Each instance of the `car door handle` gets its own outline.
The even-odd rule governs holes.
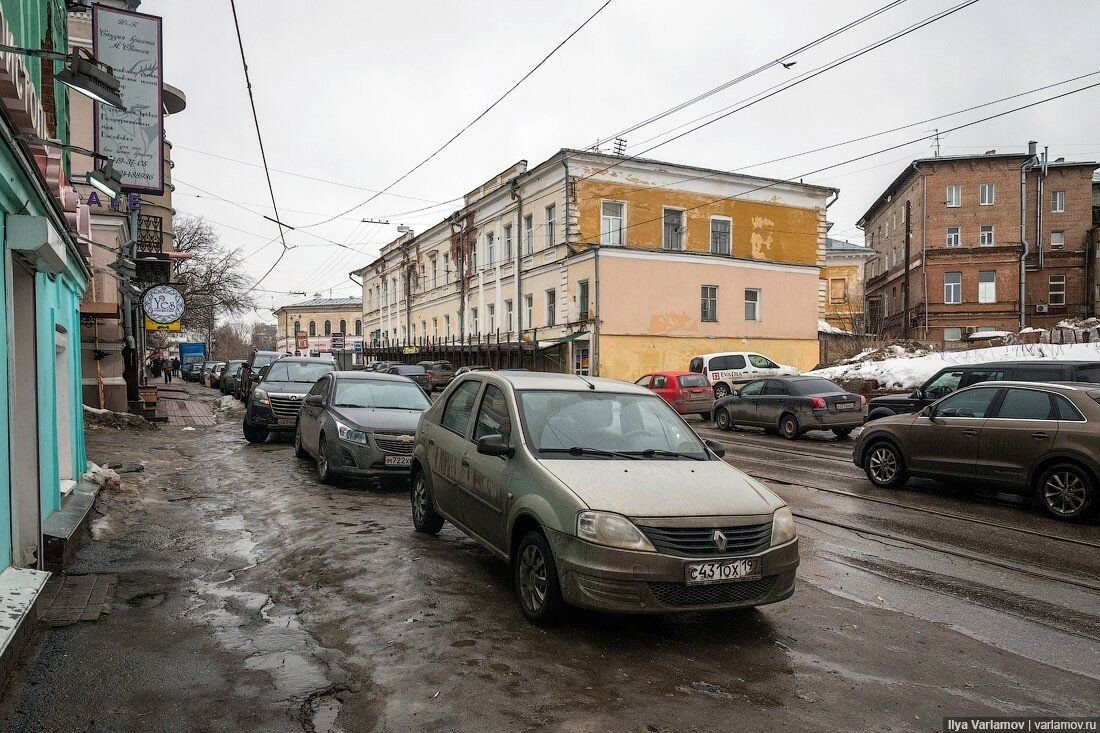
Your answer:
[[[468,468],[470,467],[470,463],[468,459],[469,458],[463,457],[461,460],[461,464],[463,468]]]
[[[1048,434],[1044,432],[1033,432],[1030,437],[1037,440],[1046,439],[1048,436]]]
[[[965,429],[962,434],[965,436],[972,437],[977,435],[978,431],[975,429]]]

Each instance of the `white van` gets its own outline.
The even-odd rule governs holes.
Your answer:
[[[727,396],[733,391],[734,385],[769,376],[790,375],[798,375],[800,371],[791,366],[778,364],[760,354],[753,352],[724,352],[697,356],[691,359],[688,370],[705,375],[713,388],[715,400]]]

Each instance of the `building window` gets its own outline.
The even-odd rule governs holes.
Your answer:
[[[990,246],[994,245],[994,230],[992,225],[980,225],[979,242],[980,246]]]
[[[761,306],[761,291],[758,289],[745,289],[744,296],[745,300],[744,307],[745,321],[761,321],[761,316],[760,310]]]
[[[426,290],[427,288],[426,266],[423,262],[419,266],[419,275],[417,285],[421,291]]]
[[[1050,250],[1065,250],[1065,235],[1064,231],[1052,231],[1050,235]]]
[[[339,332],[342,335],[347,335],[346,320],[341,319],[339,323],[340,327]]]
[[[507,332],[511,333],[514,329],[514,315],[513,300],[505,300],[504,304],[505,308],[505,320]]]
[[[663,210],[663,249],[681,251],[684,247],[684,218],[685,212],[681,210],[667,208]]]
[[[316,335],[316,325],[315,321],[310,321],[308,325],[308,335],[312,337]]]
[[[944,304],[958,304],[962,303],[962,272],[946,272],[944,282]]]
[[[442,270],[445,284],[450,283],[449,255],[446,252],[442,256]]]
[[[995,202],[995,185],[990,183],[991,184],[980,184],[980,205],[993,205]]]
[[[300,321],[295,320],[293,324],[293,330],[296,335],[301,330],[301,326]]]
[[[899,259],[898,254],[898,248],[894,247],[891,252],[891,267],[896,267]]]
[[[960,228],[956,226],[957,227],[947,227],[946,232],[946,247],[959,247],[961,243]]]
[[[996,303],[996,271],[979,271],[979,282],[978,299],[979,303]]]
[[[496,325],[495,304],[491,304],[487,306],[488,328],[488,333],[493,333],[497,330]]]
[[[486,232],[486,249],[487,253],[486,260],[487,267],[493,267],[496,262],[496,251],[495,232]]]
[[[444,318],[445,330],[445,337],[450,338],[451,336],[451,318],[449,314],[445,314]]]
[[[534,235],[533,214],[529,214],[524,217],[524,255],[529,255],[533,254],[533,239]]]
[[[711,218],[711,238],[710,251],[714,254],[729,255],[731,252],[731,237],[732,223],[730,219],[715,218]]]
[[[701,288],[701,320],[704,322],[717,322],[717,295],[718,287],[713,285],[703,285]]]
[[[410,324],[410,340],[415,341],[417,332],[415,324]]]
[[[943,337],[944,341],[953,342],[957,342],[962,340],[962,329],[957,327],[952,328],[945,328],[943,332]]]
[[[553,290],[546,290],[546,320],[547,326],[556,326],[556,292]]]
[[[546,238],[546,248],[553,247],[555,243],[556,225],[556,205],[552,204],[546,207],[546,222],[545,226]]]
[[[438,317],[432,317],[432,334],[434,338],[439,338],[438,323]]]
[[[951,207],[960,207],[962,204],[961,187],[958,185],[946,186],[946,206]]]
[[[331,321],[325,320],[323,326],[323,332],[324,336],[330,336],[332,332],[331,325]]]
[[[1052,207],[1051,211],[1055,213],[1061,213],[1065,211],[1065,191],[1052,191]]]
[[[503,227],[504,245],[504,261],[509,262],[513,259],[513,227],[511,224],[507,224]]]
[[[837,304],[848,303],[847,281],[843,278],[829,278],[829,293],[830,303]]]
[[[431,271],[431,287],[435,289],[438,285],[438,262],[437,258],[433,255],[430,259]]]
[[[533,295],[526,295],[524,298],[524,308],[525,312],[524,314],[526,326],[529,328],[533,328]]]
[[[600,244],[607,245],[620,246],[624,243],[622,236],[625,218],[625,204],[620,202],[601,202],[601,227]]]
[[[424,338],[427,338],[428,336],[427,322],[423,319],[421,322],[421,333]]]
[[[1049,285],[1048,302],[1050,305],[1061,306],[1066,304],[1066,275],[1051,275],[1049,278]]]
[[[479,315],[478,308],[475,307],[470,309],[470,317],[471,324],[470,333],[475,334],[479,334]]]
[[[478,271],[478,242],[474,241],[470,249],[470,260],[469,275]]]
[[[589,280],[583,280],[578,282],[578,302],[579,320],[586,321],[589,319]]]

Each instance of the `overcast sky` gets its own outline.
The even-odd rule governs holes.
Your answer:
[[[238,0],[241,27],[270,166],[276,195],[283,220],[294,227],[312,224],[351,207],[393,181],[469,122],[602,4],[603,0],[421,2]],[[521,158],[535,165],[563,147],[584,147],[782,55],[884,4],[888,0],[789,0],[767,3],[703,0],[672,4],[653,0],[613,0],[606,9],[498,107],[416,174],[354,213],[309,231],[359,250],[340,249],[302,232],[286,232],[291,250],[260,288],[358,296],[346,273],[372,260],[401,223],[421,231],[458,207],[452,200]],[[646,157],[730,170],[917,121],[1099,70],[1100,3],[1093,0],[986,0],[650,153]],[[214,222],[224,242],[246,252],[248,273],[259,278],[281,251],[276,226],[261,217],[271,213],[228,0],[145,0],[139,10],[164,17],[165,80],[186,92],[189,107],[168,121],[168,137],[174,144],[176,209]],[[1052,157],[1100,160],[1099,87],[947,135],[942,141],[942,154],[1020,151],[1030,138],[1050,147]],[[955,4],[958,0],[911,0],[801,56],[793,69],[774,68],[627,137],[632,155],[660,140],[643,141],[853,51]],[[835,236],[863,241],[854,223],[908,160],[933,153],[928,140],[805,178],[842,190],[829,214]],[[856,144],[746,171],[761,176],[789,178],[942,129],[1100,80],[1100,75],[1009,102]],[[295,300],[300,296],[257,292],[260,311]],[[361,224],[363,217],[389,219],[390,226]]]

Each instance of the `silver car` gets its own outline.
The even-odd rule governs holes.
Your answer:
[[[413,521],[417,532],[436,534],[447,520],[512,567],[521,612],[536,625],[553,621],[567,604],[615,612],[662,613],[756,606],[783,600],[793,593],[799,554],[793,516],[783,501],[758,482],[723,462],[721,445],[702,441],[665,401],[647,389],[623,382],[559,374],[493,371],[463,374],[420,419],[413,454]]]

